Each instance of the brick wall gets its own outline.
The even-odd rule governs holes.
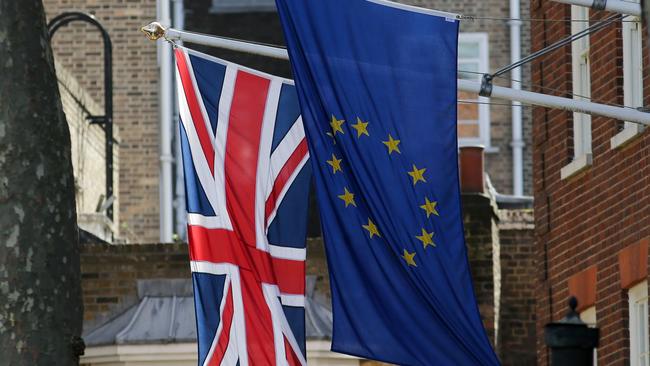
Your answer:
[[[614,365],[629,365],[629,342],[627,326],[627,295],[620,282],[618,255],[621,250],[650,236],[650,134],[646,131],[623,148],[611,150],[610,139],[619,132],[620,121],[594,116],[592,122],[593,165],[583,173],[565,180],[560,179],[560,170],[572,160],[572,113],[542,108],[534,108],[534,177],[538,282],[537,288],[538,362],[543,365],[548,364],[548,351],[543,344],[543,325],[552,320],[559,320],[567,311],[566,300],[570,296],[568,279],[590,267],[596,266],[595,302],[598,326],[601,330],[601,345],[598,351],[599,364]],[[592,35],[590,47],[592,98],[596,103],[623,104],[623,82],[621,28],[620,22]],[[546,94],[555,89],[560,96],[571,91],[571,48],[567,46],[540,59],[532,65],[532,83],[545,87]],[[566,22],[534,22],[532,30],[532,48],[537,50],[570,34],[570,24]],[[532,0],[531,5],[531,17],[558,20],[570,18],[570,7],[545,0]],[[645,105],[650,101],[649,69],[644,70]],[[610,14],[591,11],[591,20],[599,19]],[[650,64],[646,44],[644,39],[644,66]]]
[[[185,2],[187,14],[186,26],[188,30],[237,38],[278,45],[284,44],[281,26],[276,13],[272,12],[261,13],[219,14],[209,13],[212,0],[194,0]],[[509,106],[495,105],[491,107],[491,143],[496,150],[488,154],[486,168],[499,192],[512,194],[512,186],[511,111]],[[509,38],[509,24],[504,20],[484,20],[479,19],[472,21],[462,21],[461,32],[487,32],[489,37],[490,66],[492,71],[510,63]],[[464,0],[460,1],[434,0],[404,0],[399,2],[479,17],[506,18],[510,15],[507,3],[501,0]],[[277,75],[290,77],[290,69],[288,63],[252,55],[243,54],[195,45],[191,45],[192,48]],[[524,152],[524,162],[525,194],[532,194],[531,121],[530,108],[524,107],[524,141],[526,145]],[[522,29],[522,56],[529,53],[530,30],[528,23],[524,23]],[[528,18],[528,5],[525,1],[521,3],[522,18]],[[523,70],[525,89],[528,85],[529,69],[527,65]],[[504,79],[496,79],[495,85],[509,86],[511,81]]]
[[[103,110],[79,84],[72,74],[57,62],[56,69],[62,103],[70,131],[72,160],[75,180],[76,198],[76,208],[78,214],[94,213],[101,198],[105,196],[105,135],[102,128],[98,125],[91,125],[86,118],[90,115],[103,115]],[[119,162],[118,151],[114,148],[113,160],[116,176],[119,176]],[[119,220],[119,208],[116,202],[115,222]],[[115,181],[114,188],[119,189],[119,182]],[[115,132],[116,140],[120,140]]]
[[[122,236],[134,242],[155,242],[159,240],[158,185],[158,153],[159,149],[158,118],[158,69],[155,43],[146,40],[139,31],[139,27],[151,21],[156,15],[155,0],[44,0],[48,20],[65,11],[82,11],[94,14],[110,34],[113,44],[114,122],[121,139],[119,147],[121,161],[120,174],[114,176],[118,181],[116,196],[119,202],[120,229]],[[53,41],[54,58],[77,79],[79,83],[103,109],[103,48],[100,35],[94,28],[78,21],[58,30]]]
[[[500,323],[499,323],[501,299],[501,271],[499,234],[497,226],[498,221],[496,204],[491,197],[481,194],[463,194],[463,217],[469,261],[476,299],[486,331],[493,346],[497,345]]]
[[[534,233],[534,220],[532,210],[499,210],[499,230],[501,270],[501,296],[499,342],[499,356],[503,365],[534,365],[536,361],[536,332],[535,283],[536,277],[534,269],[536,264]]]
[[[112,316],[132,306],[138,302],[137,291],[137,279],[173,278],[190,278],[187,244],[150,244],[116,245],[86,244],[81,246],[81,265],[84,308],[84,329],[91,329],[107,320],[107,317]]]

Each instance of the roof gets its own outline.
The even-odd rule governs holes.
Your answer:
[[[118,314],[99,326],[85,333],[83,337],[87,346],[95,346],[117,344],[151,344],[196,342],[197,337],[191,279],[156,279],[156,280],[138,280],[138,292],[139,302],[125,311]],[[324,296],[319,296],[315,290],[316,278],[310,275],[307,279],[307,292],[305,310],[306,335],[308,339],[331,339],[332,331],[332,313]]]

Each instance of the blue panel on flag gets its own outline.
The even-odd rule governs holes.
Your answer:
[[[191,213],[197,213],[212,217],[214,215],[214,211],[207,199],[205,192],[197,177],[193,162],[186,131],[181,122],[179,123],[180,137],[185,182],[186,200],[187,211]]]
[[[203,365],[209,351],[220,321],[220,303],[214,299],[221,299],[223,294],[225,279],[226,275],[216,275],[201,273],[193,273],[193,288],[195,300],[195,311],[196,315],[199,353],[199,365]]]
[[[273,152],[289,131],[294,124],[296,120],[300,115],[300,110],[298,102],[298,98],[295,86],[287,84],[283,84],[281,91],[278,106],[278,110],[276,118],[276,128],[274,132],[272,147]]]
[[[305,308],[301,307],[283,306],[283,310],[296,337],[296,341],[297,341],[303,354],[306,354],[306,339],[304,330],[305,328]]]
[[[267,236],[270,243],[280,243],[284,246],[298,248],[304,248],[307,233],[308,205],[309,190],[311,185],[312,169],[310,165],[306,164],[296,178],[293,186],[289,188],[283,201],[278,209],[278,213],[275,219],[268,229]]]
[[[201,57],[189,55],[193,69],[198,89],[202,91],[201,96],[213,130],[216,131],[218,122],[217,113],[226,69],[225,65],[209,61]]]
[[[325,1],[277,0],[301,105],[314,173],[331,281],[334,322],[332,350],[402,365],[498,365],[482,323],[474,296],[464,240],[457,166],[457,50],[458,22],[452,14],[443,14],[381,0],[331,0]]]

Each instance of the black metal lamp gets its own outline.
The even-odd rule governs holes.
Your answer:
[[[545,326],[545,343],[551,350],[551,366],[589,366],[593,365],[594,348],[598,347],[599,337],[599,328],[589,328],[580,318],[576,310],[578,303],[576,297],[571,297],[569,301],[570,312],[563,319],[557,322],[550,323]]]

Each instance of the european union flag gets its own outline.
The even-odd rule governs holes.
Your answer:
[[[277,0],[300,100],[314,171],[330,273],[334,316],[333,351],[405,365],[498,365],[482,324],[473,292],[462,226],[457,159],[457,47],[458,21],[454,15],[410,7],[382,0]]]

